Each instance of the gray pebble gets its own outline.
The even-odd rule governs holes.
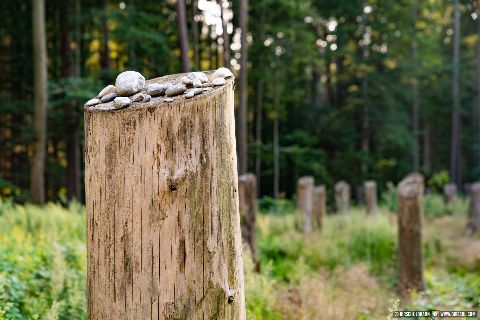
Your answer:
[[[145,78],[139,73],[135,71],[126,71],[121,73],[117,76],[115,84],[117,92],[120,96],[130,96],[140,91],[144,88],[145,84]]]
[[[175,85],[170,87],[166,90],[166,95],[169,97],[176,96],[182,94],[187,90],[186,86],[182,83],[179,83]]]
[[[131,102],[130,98],[126,97],[118,97],[116,98],[115,98],[113,103],[115,108],[120,109],[118,108],[123,108],[129,106]]]
[[[105,95],[101,97],[100,101],[103,103],[111,102],[113,100],[117,97],[118,97],[118,95],[115,91],[115,93],[111,93],[105,94]]]
[[[172,98],[165,98],[164,101],[167,102],[172,102],[175,100]]]
[[[195,92],[192,90],[187,92],[186,92],[184,96],[185,98],[190,99],[188,98],[193,98],[195,96]]]
[[[112,85],[108,85],[108,86],[101,90],[97,97],[100,98],[101,98],[108,94],[117,93],[117,91],[116,87]]]
[[[188,76],[191,74],[183,76],[182,75],[181,81],[184,85],[189,86],[191,86],[193,83],[193,78]]]
[[[142,93],[138,93],[134,95],[130,98],[131,100],[131,102],[139,102],[143,101],[144,97],[144,94]]]
[[[151,96],[159,96],[164,95],[166,90],[167,90],[167,86],[163,84],[153,83],[152,84],[148,84],[146,88],[146,93]]]
[[[99,104],[101,101],[99,99],[95,98],[88,100],[85,104],[86,107],[93,106]]]
[[[215,78],[212,80],[212,84],[215,86],[220,86],[225,84],[226,82],[227,81],[223,78]]]
[[[143,101],[141,102],[149,102],[151,100],[151,96],[147,94],[143,95]]]
[[[194,82],[192,83],[194,87],[199,88],[203,87],[202,86],[202,81],[200,79],[196,78],[192,81]]]

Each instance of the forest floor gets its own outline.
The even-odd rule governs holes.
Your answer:
[[[396,253],[397,239],[395,209],[391,206],[384,205],[377,216],[367,217],[361,207],[353,208],[348,215],[328,215],[321,230],[305,235],[296,230],[297,218],[290,204],[286,210],[276,211],[261,208],[257,222],[258,244],[261,272],[255,274],[249,251],[244,251],[247,319],[386,319],[390,309],[396,309]],[[68,209],[52,203],[41,209],[31,205],[13,205],[0,202],[0,319],[86,319],[85,219],[83,207],[73,203]],[[466,221],[466,203],[462,200],[456,207],[445,210],[439,196],[430,196],[426,200],[424,228],[424,264],[427,290],[414,294],[410,301],[401,303],[398,309],[421,310],[478,310],[480,306],[480,231],[471,239],[463,238],[463,231]]]

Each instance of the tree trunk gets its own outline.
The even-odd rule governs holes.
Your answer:
[[[76,108],[77,104],[72,99],[66,103],[64,110],[66,141],[66,151],[67,161],[66,176],[67,198],[70,200],[76,199],[77,201],[81,201],[80,162],[80,145],[78,120],[76,113]],[[70,1],[66,0],[61,2],[60,7],[61,12],[60,17],[61,41],[62,75],[63,78],[70,78],[74,77],[74,68],[70,52],[70,47],[72,39],[69,22],[70,12]]]
[[[180,45],[181,53],[181,58],[182,72],[190,72],[189,63],[189,56],[188,39],[187,28],[186,17],[185,0],[177,0],[176,4],[177,14],[177,20],[179,32],[178,35]]]
[[[279,198],[280,170],[280,160],[279,131],[279,114],[280,110],[279,101],[279,94],[280,94],[278,86],[279,86],[279,74],[278,67],[276,67],[275,70],[274,93],[274,128],[273,137],[274,159],[274,198],[277,199]],[[276,56],[276,65],[278,66],[278,60],[279,62],[278,56]]]
[[[248,128],[247,121],[248,95],[248,45],[247,41],[248,25],[248,14],[249,9],[248,0],[240,0],[239,16],[241,33],[240,66],[239,101],[239,110],[238,114],[239,116],[238,123],[239,125],[238,136],[239,166],[239,173],[242,174],[247,171],[248,152],[247,139],[247,132]]]
[[[432,167],[432,126],[430,122],[427,122],[425,125],[424,137],[423,150],[423,167],[424,171],[428,174],[432,172],[433,168]]]
[[[256,176],[250,173],[249,173],[239,176],[239,203],[241,227],[243,241],[249,246],[254,264],[257,271],[259,270],[259,263],[257,255],[256,244]]]
[[[414,73],[414,77],[412,85],[413,96],[412,107],[412,126],[414,139],[413,150],[413,170],[418,171],[420,166],[419,137],[419,95],[418,80],[415,74],[418,67],[417,64],[417,52],[416,31],[416,27],[418,12],[418,0],[414,0],[413,9],[414,20],[413,31],[412,54],[412,61]]]
[[[224,67],[231,69],[230,68],[230,37],[229,37],[227,28],[228,22],[225,18],[224,15],[223,0],[217,0],[218,3],[220,7],[222,25],[223,51],[223,61]]]
[[[453,103],[451,141],[450,173],[451,175],[452,181],[458,185],[461,185],[461,182],[459,172],[459,168],[461,156],[461,128],[460,111],[461,107],[460,102],[460,83],[459,85],[460,69],[460,15],[459,0],[454,0],[454,23],[453,46],[453,74],[452,91]]]
[[[261,196],[261,171],[262,149],[262,124],[263,114],[262,110],[263,102],[263,94],[264,84],[262,79],[259,79],[258,84],[257,90],[256,117],[256,136],[257,146],[255,163],[255,167],[257,179],[257,196]]]
[[[325,185],[321,185],[316,187],[315,186],[313,193],[313,213],[314,227],[318,229],[321,229],[323,224],[323,220],[326,215],[326,198],[327,198]]]
[[[195,19],[195,18],[198,14],[198,5],[196,0],[192,0],[192,14],[193,18],[192,23],[193,45],[193,52],[195,68],[198,70],[202,69],[201,68],[200,63],[199,40],[199,36],[198,23]]]
[[[480,224],[480,182],[477,182],[470,186],[469,191],[470,200],[469,213],[468,222],[465,229],[465,236],[471,236],[479,228]]]
[[[412,290],[423,290],[425,286],[424,282],[422,257],[422,241],[423,205],[424,181],[423,176],[418,173],[412,173],[405,177],[398,185],[398,215],[399,241],[398,254],[399,268],[398,287],[401,297],[408,299]]]
[[[110,55],[110,49],[109,42],[110,36],[108,24],[108,14],[107,16],[108,9],[108,0],[103,0],[103,6],[104,10],[103,17],[103,22],[102,20],[103,26],[104,35],[103,48],[101,58],[101,65],[105,72],[109,70],[111,66]]]
[[[476,122],[474,142],[475,162],[478,165],[480,162],[480,4],[476,4],[479,6],[476,8],[477,18],[477,36],[476,69],[476,105],[475,103],[476,112],[473,113],[476,114]]]
[[[34,202],[42,204],[46,201],[45,187],[45,171],[46,155],[47,133],[47,114],[48,92],[47,82],[48,78],[47,69],[47,56],[46,39],[45,16],[45,5],[44,0],[38,0],[32,2],[33,34],[34,77],[34,134],[33,157],[31,164],[31,191]]]
[[[348,213],[349,208],[350,194],[350,185],[344,181],[340,181],[335,184],[335,199],[336,211],[339,213],[344,214]]]
[[[297,183],[297,208],[300,212],[303,231],[305,233],[310,233],[312,230],[312,212],[313,200],[314,182],[314,178],[310,176],[306,176],[299,179]]]
[[[368,215],[372,215],[376,214],[378,210],[377,201],[377,185],[375,181],[370,180],[365,182],[364,185],[365,198],[366,210]]]
[[[189,100],[179,97],[170,103],[165,103],[162,98],[155,98],[145,106],[114,110],[110,104],[87,108],[85,112],[85,180],[86,186],[88,305],[89,319],[245,319],[242,249],[239,211],[234,116],[234,82],[229,78],[225,85]],[[152,83],[180,82],[181,75],[173,75],[146,81]]]
[[[446,205],[451,205],[456,201],[457,193],[457,186],[453,183],[447,183],[443,186],[443,190],[444,202]]]

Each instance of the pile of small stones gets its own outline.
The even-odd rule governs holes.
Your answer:
[[[96,98],[91,99],[85,103],[85,107],[94,106],[101,103],[113,102],[113,106],[117,109],[127,107],[133,102],[140,102],[144,103],[150,101],[153,97],[166,96],[163,101],[168,102],[174,101],[173,97],[181,95],[188,99],[192,98],[196,95],[212,90],[212,86],[220,86],[226,84],[226,78],[233,77],[232,72],[228,69],[223,67],[216,70],[210,78],[203,72],[191,72],[182,77],[179,83],[152,83],[146,85],[145,79],[139,72],[133,71],[127,71],[120,73],[117,77],[114,85],[109,85],[100,91]]]

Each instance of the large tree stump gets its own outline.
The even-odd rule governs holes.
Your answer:
[[[365,202],[367,214],[370,215],[376,214],[378,209],[377,202],[377,186],[375,181],[369,180],[371,181],[366,181],[364,184]]]
[[[323,219],[326,215],[326,189],[325,185],[322,185],[315,187],[313,193],[313,219],[315,228],[320,229],[322,228],[323,223]]]
[[[247,244],[251,251],[253,261],[257,270],[259,269],[259,265],[258,260],[256,246],[256,175],[249,173],[239,176],[239,202],[241,225],[241,230],[243,242]]]
[[[470,186],[469,191],[470,200],[469,211],[468,221],[465,230],[465,235],[470,236],[479,228],[480,224],[480,182],[476,182]]]
[[[299,179],[297,183],[297,208],[300,212],[303,232],[308,233],[312,231],[312,207],[314,183],[314,178],[310,176],[306,176]]]
[[[349,208],[350,194],[350,185],[346,182],[342,180],[336,183],[334,188],[335,192],[335,202],[336,212],[344,214],[348,213]]]
[[[399,237],[398,258],[399,267],[398,288],[401,296],[408,299],[412,290],[423,290],[425,286],[424,282],[422,256],[422,231],[423,209],[424,180],[422,175],[418,173],[412,173],[405,177],[398,185],[398,233]]]
[[[88,307],[89,319],[245,319],[242,252],[239,212],[234,117],[234,81],[228,78],[226,84],[188,100],[180,96],[170,103],[165,102],[163,97],[153,98],[149,103],[135,103],[125,109],[113,110],[110,103],[87,108],[85,112],[85,169],[87,225]],[[173,75],[147,81],[151,83],[179,82],[181,75]]]
[[[457,187],[455,183],[449,182],[450,183],[446,183],[443,187],[443,193],[444,203],[447,205],[451,205],[456,201],[457,193]]]

